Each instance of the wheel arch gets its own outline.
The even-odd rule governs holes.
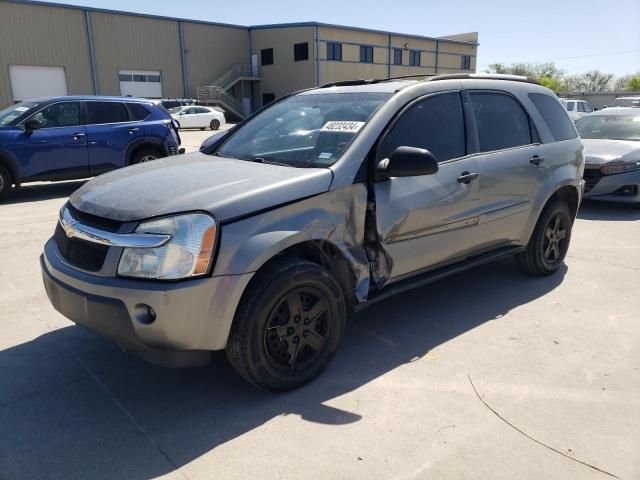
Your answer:
[[[144,138],[132,143],[128,148],[126,156],[126,166],[131,165],[132,160],[136,153],[142,150],[147,148],[152,149],[160,153],[163,157],[169,155],[161,141]]]

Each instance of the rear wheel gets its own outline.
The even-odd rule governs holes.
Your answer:
[[[527,273],[539,276],[550,275],[559,269],[563,262],[567,253],[570,242],[572,226],[572,217],[568,204],[557,199],[547,206],[540,217],[525,251],[516,255],[516,260],[520,268]]]
[[[143,163],[155,160],[162,157],[157,150],[152,149],[148,148],[143,148],[134,154],[131,160],[131,164]]]
[[[0,165],[0,200],[1,200],[7,197],[11,189],[12,185],[12,178],[10,172],[2,165]]]
[[[226,351],[232,366],[243,378],[257,386],[272,391],[286,391],[302,386],[320,374],[329,362],[337,348],[344,329],[346,310],[343,292],[334,277],[322,266],[304,260],[284,259],[275,262],[258,273],[242,300],[233,323]]]
[[[210,126],[211,130],[218,130],[220,127],[220,121],[216,119],[215,119],[210,122]]]

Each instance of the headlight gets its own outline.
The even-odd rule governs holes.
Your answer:
[[[640,161],[630,161],[628,162],[613,162],[604,166],[600,169],[601,173],[607,175],[612,174],[623,173],[629,171],[640,169]]]
[[[207,274],[212,260],[215,245],[216,233],[216,221],[208,215],[200,213],[194,213],[162,218],[142,223],[136,228],[135,233],[142,233],[167,234],[171,236],[170,240],[160,247],[152,248],[124,248],[118,267],[118,275],[141,278],[173,280],[199,276]]]

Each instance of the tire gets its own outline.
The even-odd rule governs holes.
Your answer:
[[[220,127],[220,121],[216,119],[215,119],[210,122],[210,126],[211,130],[218,130]]]
[[[140,163],[143,163],[155,160],[162,157],[158,151],[154,149],[148,148],[143,148],[135,153],[132,157],[130,164],[132,165]]]
[[[0,165],[0,201],[6,198],[11,190],[13,181],[10,173],[8,169],[2,165]]]
[[[558,270],[563,263],[569,247],[573,222],[569,206],[561,200],[555,200],[546,207],[538,220],[534,231],[524,252],[516,254],[515,258],[520,269],[529,274],[537,276],[547,276]]]
[[[293,259],[281,259],[273,262],[257,273],[242,298],[232,325],[226,349],[227,356],[232,366],[244,379],[260,388],[274,392],[291,390],[302,386],[318,376],[328,364],[336,351],[344,330],[346,311],[344,295],[337,281],[324,267],[308,261]],[[304,315],[314,311],[315,319]],[[294,315],[297,310],[302,315]]]

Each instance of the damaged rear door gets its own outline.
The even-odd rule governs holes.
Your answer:
[[[474,233],[478,222],[479,195],[477,177],[478,167],[477,158],[467,155],[467,132],[460,91],[447,91],[426,96],[415,100],[405,108],[381,142],[376,158],[377,162],[388,157],[397,147],[404,146],[424,148],[434,154],[439,164],[439,170],[436,174],[408,177],[395,177],[374,183],[376,207],[376,218],[379,240],[392,261],[391,281],[397,280],[406,275],[463,255],[472,250],[477,243]]]

